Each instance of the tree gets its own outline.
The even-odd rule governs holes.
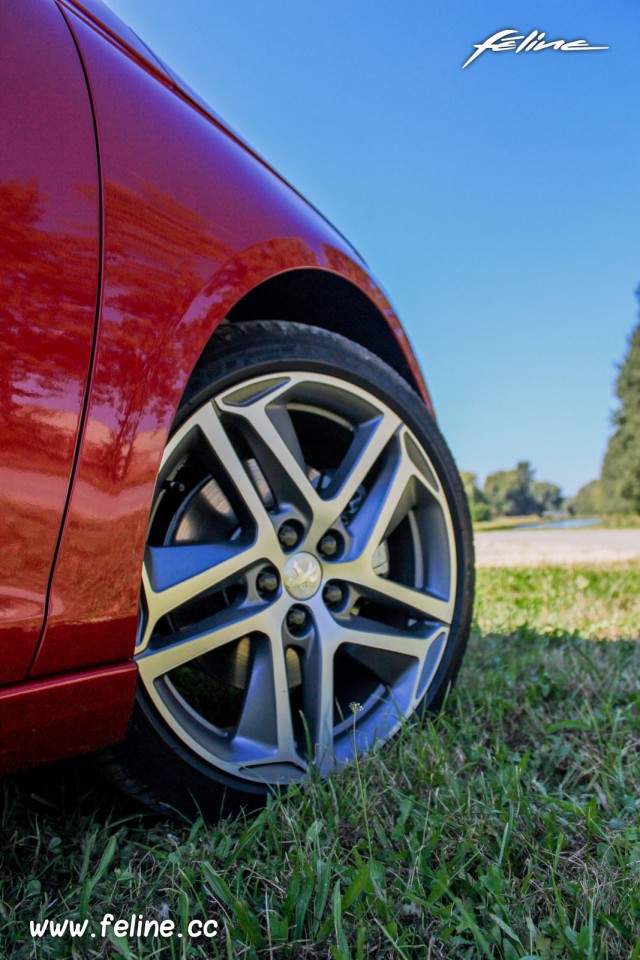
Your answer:
[[[461,476],[471,515],[473,521],[480,521],[489,519],[491,514],[491,509],[477,483],[477,474],[470,472],[461,472]]]
[[[544,481],[537,481],[532,484],[531,492],[533,498],[537,505],[536,511],[540,516],[549,511],[559,510],[562,506],[563,502],[563,498],[561,488],[555,484]]]
[[[560,487],[546,481],[534,481],[534,471],[529,461],[520,461],[514,470],[497,471],[487,476],[482,492],[486,501],[497,515],[516,516],[532,514],[541,515],[548,511],[560,509],[563,499]]]
[[[620,368],[616,382],[616,394],[621,404],[613,416],[614,432],[610,438],[603,462],[602,475],[602,505],[605,512],[640,513],[640,322],[631,333],[626,355]],[[636,294],[640,301],[640,287]]]
[[[602,505],[601,480],[593,480],[579,489],[575,497],[569,501],[568,506],[569,511],[572,515],[581,516],[598,516],[602,511]]]
[[[523,461],[518,463],[515,470],[497,471],[487,476],[483,489],[484,496],[498,514],[509,516],[524,515],[537,512],[537,504],[532,493],[534,471],[528,461]]]

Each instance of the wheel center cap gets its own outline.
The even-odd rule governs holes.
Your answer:
[[[283,583],[288,593],[296,600],[306,600],[315,595],[321,585],[322,577],[322,568],[316,557],[309,553],[301,552],[290,557],[286,562],[283,573]]]

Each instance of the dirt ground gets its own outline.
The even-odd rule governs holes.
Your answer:
[[[640,559],[640,529],[618,530],[594,529],[572,529],[532,530],[484,532],[475,533],[476,563],[480,567],[559,565],[589,563],[604,563]]]

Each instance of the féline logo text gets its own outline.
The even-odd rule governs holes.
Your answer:
[[[583,39],[568,41],[561,39],[549,41],[545,41],[546,32],[535,30],[531,31],[527,37],[514,29],[505,29],[495,33],[479,44],[474,44],[475,51],[463,65],[462,69],[465,68],[486,51],[497,52],[513,51],[517,53],[528,52],[537,52],[547,49],[553,49],[565,52],[571,52],[607,50],[609,46],[593,46]]]

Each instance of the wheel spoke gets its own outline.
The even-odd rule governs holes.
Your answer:
[[[430,630],[412,633],[394,630],[378,623],[369,622],[362,618],[357,618],[354,625],[341,630],[340,639],[351,657],[372,672],[387,689],[387,694],[382,711],[386,718],[397,720],[415,707],[422,697],[426,688],[424,681],[426,664],[432,650],[437,654],[440,640],[446,639],[448,630],[440,626]]]
[[[279,499],[293,501],[311,520],[322,508],[322,501],[308,477],[302,453],[287,411],[283,408],[277,408],[270,412],[267,408],[267,402],[273,399],[269,396],[245,407],[228,409],[232,415],[244,419],[250,427],[253,440],[251,444],[267,480]]]
[[[289,697],[288,681],[284,648],[280,630],[276,628],[275,617],[268,637],[253,643],[252,661],[242,709],[235,736],[275,747],[275,753],[270,756],[268,763],[289,762],[300,766],[301,760],[296,751]]]
[[[334,717],[333,646],[323,642],[317,632],[305,652],[303,664],[303,711],[314,756],[315,767],[322,774],[328,773],[335,764],[333,737]]]
[[[349,503],[400,425],[400,419],[390,411],[373,420],[359,426],[345,458],[336,471],[324,493],[324,497],[330,510],[333,523],[343,514]]]
[[[371,558],[379,545],[395,528],[406,515],[411,505],[408,498],[408,489],[410,481],[415,474],[415,469],[398,442],[394,455],[389,457],[385,465],[350,526],[350,531],[353,537],[355,554]]]
[[[420,450],[415,441],[405,428],[402,433],[402,437],[405,449],[415,469],[415,475],[418,480],[429,492],[433,497],[446,506],[446,502],[443,495],[441,488],[436,478],[435,470],[429,462],[424,452]]]
[[[281,440],[283,445],[279,451],[287,450],[299,470],[298,481],[305,491],[308,480],[305,461],[301,446],[288,410],[283,406],[270,406],[269,411],[263,407],[262,409],[276,434]]]
[[[403,609],[413,616],[437,621],[448,626],[452,622],[454,604],[452,599],[444,599],[424,590],[404,585],[384,577],[377,575],[366,559],[337,563],[331,571],[335,578],[350,583],[366,596],[373,600]]]
[[[301,760],[296,749],[289,695],[289,686],[286,663],[286,654],[281,631],[271,633],[271,645],[277,716],[277,739],[278,749],[276,759],[282,762],[292,762],[300,766]]]
[[[436,620],[449,626],[453,618],[453,600],[440,598],[423,590],[403,585],[386,578],[380,577],[373,573],[369,583],[360,583],[364,588],[368,588],[380,597],[391,603],[410,609],[420,616],[432,620]]]
[[[267,638],[257,638],[252,642],[249,672],[242,708],[234,736],[234,740],[242,740],[275,746],[277,742],[277,698],[270,644]]]
[[[217,586],[221,587],[237,578],[263,555],[256,543],[249,547],[230,543],[185,546],[146,547],[143,582],[148,613],[146,627],[139,649],[144,649],[159,620],[163,617],[207,590]]]
[[[434,488],[423,475],[428,467],[425,460],[423,471],[419,471],[406,450],[405,430],[398,434],[395,449],[391,450],[381,471],[350,526],[353,543],[349,558],[336,562],[332,570],[334,577],[351,583],[373,599],[406,609],[416,616],[450,624],[453,616],[453,602],[419,588],[407,586],[378,575],[373,568],[374,555],[381,542],[391,535],[415,504],[415,484],[421,484],[434,495]]]
[[[350,644],[360,648],[369,655],[367,663],[377,675],[380,671],[372,666],[377,663],[380,669],[384,670],[384,659],[376,659],[376,654],[399,654],[417,659],[422,664],[435,637],[441,633],[442,627],[418,634],[413,634],[407,631],[395,630],[365,618],[357,618],[354,626],[342,626],[337,629],[338,642]]]
[[[229,542],[217,544],[207,544],[154,547],[147,547],[145,561],[151,588],[167,613],[211,587],[224,584],[236,578],[264,554],[256,545],[247,546]]]
[[[257,537],[267,538],[271,543],[273,539],[273,528],[267,511],[257,491],[233,445],[212,403],[206,403],[192,415],[170,440],[162,460],[163,467],[167,462],[182,445],[190,439],[195,430],[199,430],[215,457],[221,464],[235,488],[238,496],[251,517],[256,529]]]
[[[273,619],[272,608],[263,604],[258,604],[247,607],[236,608],[232,607],[227,608],[210,620],[178,632],[167,638],[163,638],[162,646],[156,642],[145,649],[137,658],[138,669],[145,682],[153,681],[166,673],[226,644],[239,639],[254,631],[267,632],[273,628]]]

